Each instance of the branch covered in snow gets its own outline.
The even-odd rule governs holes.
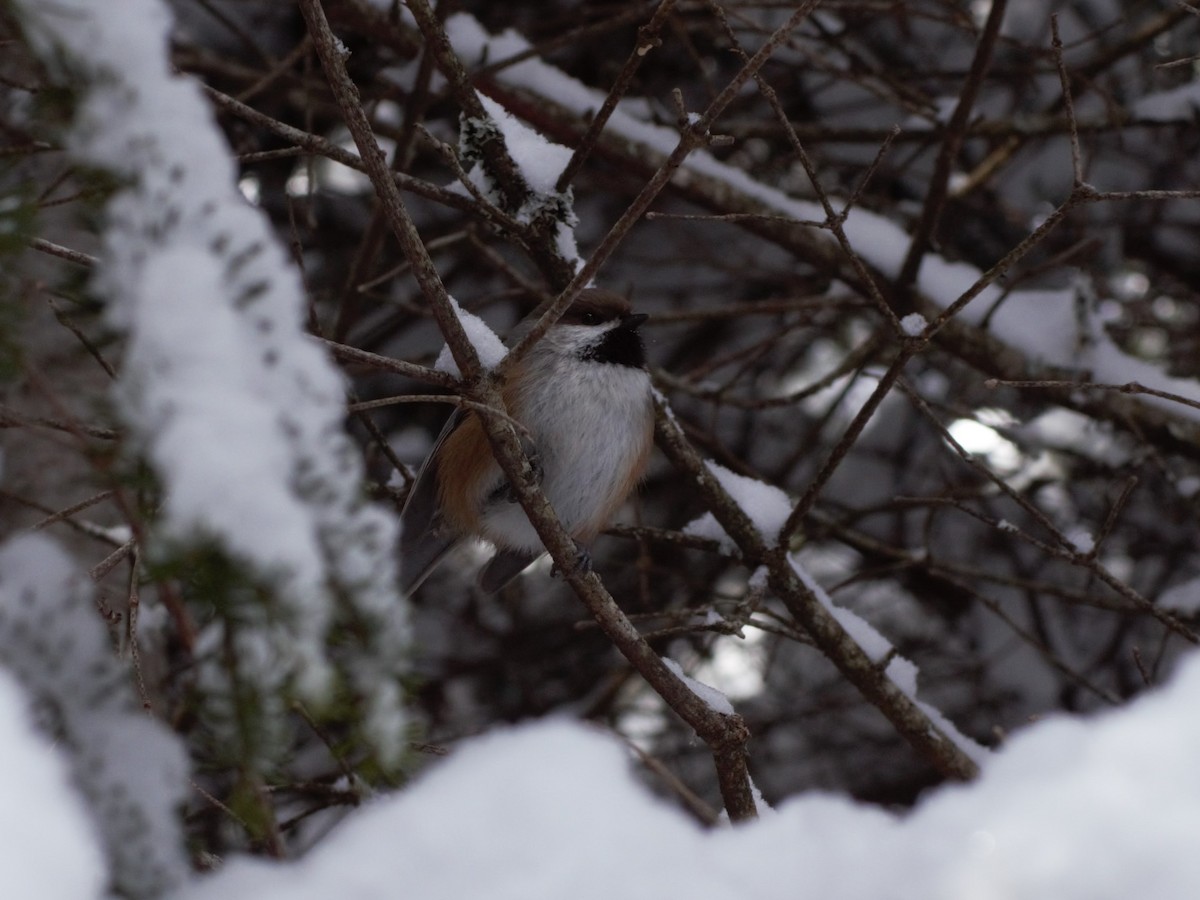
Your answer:
[[[320,52],[325,70],[338,95],[341,110],[365,158],[374,158],[372,181],[385,198],[390,224],[406,253],[447,340],[448,348],[460,370],[468,363],[465,374],[469,399],[476,403],[481,422],[498,463],[555,564],[617,648],[670,706],[712,750],[724,801],[731,819],[745,819],[757,814],[745,758],[746,728],[738,716],[713,709],[690,689],[642,639],[595,574],[576,564],[578,550],[532,475],[530,464],[507,417],[487,411],[504,408],[497,385],[480,376],[480,355],[434,267],[391,180],[379,167],[380,157],[340,58],[333,50],[335,40],[317,0],[302,0],[302,9]],[[482,342],[489,353],[497,350],[488,331]],[[520,134],[522,143],[541,145],[536,136]],[[479,323],[467,320],[472,331],[480,332]],[[513,123],[507,123],[507,129],[515,131]],[[521,343],[512,352],[520,353]]]
[[[56,543],[42,535],[25,535],[0,546],[0,661],[26,692],[41,729],[57,743],[69,761],[73,782],[82,794],[107,856],[112,886],[125,897],[154,898],[182,885],[189,873],[179,810],[187,785],[188,765],[183,747],[174,734],[145,714],[135,700],[130,668],[115,659],[107,636],[91,608],[91,589]],[[32,799],[23,808],[37,820],[42,798]],[[5,806],[14,810],[18,805],[11,796]]]
[[[858,617],[839,610],[792,559],[787,544],[778,544],[778,533],[790,505],[781,491],[702,461],[670,415],[660,406],[657,431],[658,444],[674,464],[694,478],[711,510],[691,531],[702,536],[727,535],[737,546],[746,565],[766,567],[768,583],[826,656],[866,698],[890,720],[900,734],[947,777],[967,780],[977,775],[974,746],[970,754],[962,749],[968,742],[936,711],[918,704],[915,698],[915,676],[899,684],[878,664],[883,660],[878,645],[882,637]]]
[[[299,277],[260,212],[249,206],[237,191],[233,160],[195,83],[172,74],[167,55],[171,16],[161,0],[130,0],[116,17],[88,2],[69,1],[25,6],[29,36],[47,59],[61,59],[82,91],[66,144],[76,161],[110,172],[121,184],[107,205],[103,251],[92,289],[105,300],[108,320],[129,338],[116,396],[136,450],[146,455],[163,485],[161,520],[151,550],[167,555],[168,547],[212,541],[272,589],[273,604],[245,617],[254,632],[232,636],[259,648],[263,695],[286,683],[314,703],[327,699],[335,674],[324,644],[338,621],[360,623],[368,647],[350,675],[355,691],[369,697],[368,729],[384,755],[394,760],[403,748],[404,716],[395,685],[407,651],[404,609],[395,589],[395,521],[362,499],[362,465],[343,428],[345,384],[321,347],[303,331],[305,296]],[[235,616],[211,626],[219,632],[241,629]]]
[[[966,304],[941,344],[1004,378],[1050,377],[1067,369],[1092,376],[1085,379],[1116,384],[1134,382],[1195,401],[1200,399],[1200,389],[1194,380],[1178,378],[1121,350],[1090,316],[1081,323],[1076,317],[1075,292],[1071,289],[1008,289],[994,282],[1014,261],[987,273],[972,265],[927,252],[915,277],[914,289],[929,314],[940,313],[971,292],[972,302]],[[820,203],[794,197],[699,149],[689,155],[672,187],[713,212],[741,217],[749,229],[854,284],[859,278],[826,230],[826,214]],[[473,18],[462,13],[447,20],[447,30],[458,53],[468,60],[517,58],[522,61],[496,67],[496,92],[515,90],[538,97],[537,121],[552,133],[576,133],[580,119],[602,102],[604,95],[535,57],[524,59],[531,45],[513,30],[492,36]],[[672,153],[680,138],[677,130],[651,122],[635,100],[627,100],[614,112],[600,142],[606,154],[621,159],[630,169],[651,170]],[[839,224],[855,253],[870,266],[873,279],[885,284],[900,274],[911,238],[892,218],[854,206]],[[1110,397],[1071,398],[1121,424],[1133,418],[1166,439],[1168,432],[1200,435],[1199,414],[1187,407],[1151,398],[1148,404],[1126,403]],[[1102,193],[1072,198],[1068,208],[1087,202],[1120,202]],[[1027,327],[1036,318],[1038,328]]]
[[[1142,864],[1121,792],[1158,797],[1182,770],[1145,775],[1145,751],[1109,754],[1141,729],[1186,745],[1187,716],[1168,727],[1138,699],[1171,677],[1199,639],[1200,411],[1194,235],[1200,226],[1200,165],[1188,142],[1200,18],[1183,6],[1123,6],[1102,0],[852,5],[605,4],[459,4],[442,19],[426,1],[302,0],[301,5],[173,2],[174,27],[155,3],[133,0],[105,18],[81,0],[22,4],[29,35],[6,45],[0,124],[11,138],[0,186],[0,317],[18,336],[0,340],[1,527],[52,530],[97,579],[95,612],[130,654],[143,702],[180,736],[196,772],[184,820],[197,865],[226,867],[202,892],[260,895],[404,884],[433,897],[502,892],[689,893],[697,897],[823,895],[1120,897],[1196,886],[1171,824],[1140,813],[1153,864]],[[507,374],[593,279],[650,315],[640,332],[659,399],[661,456],[589,549],[593,572],[584,572],[498,399]],[[404,607],[392,595],[391,517],[359,502],[365,494],[400,504],[444,422],[445,400],[478,413],[502,470],[550,554],[494,596],[474,590],[474,567],[488,550],[464,541]],[[503,723],[566,715],[612,731],[704,828],[761,814],[764,822],[703,835],[625,786],[624,753],[560,728],[468,746]],[[368,718],[378,746],[405,747],[405,797],[351,809],[400,773],[361,739]],[[488,806],[530,814],[498,844]],[[409,770],[446,752],[460,756],[409,788]],[[238,861],[238,852],[302,859],[279,870]],[[853,796],[878,806],[872,811],[814,790]]]

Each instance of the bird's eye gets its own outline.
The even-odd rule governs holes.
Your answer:
[[[580,322],[585,325],[596,325],[601,323],[601,318],[599,314],[591,311],[581,313]]]

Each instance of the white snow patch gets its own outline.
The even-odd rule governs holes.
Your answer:
[[[480,94],[481,102],[503,135],[508,152],[530,188],[541,195],[554,193],[557,180],[572,156],[572,149],[551,142],[513,116],[499,102]]]
[[[232,154],[197,83],[172,71],[169,53],[171,14],[162,0],[122,0],[119,13],[91,0],[22,1],[30,40],[50,65],[68,57],[84,91],[65,145],[75,161],[108,170],[128,184],[109,201],[94,289],[105,298],[109,322],[128,335],[129,345],[117,391],[118,408],[131,430],[131,445],[147,457],[164,485],[164,514],[152,537],[186,542],[212,540],[275,587],[279,610],[270,641],[276,653],[272,668],[291,677],[298,691],[318,700],[332,680],[323,644],[335,611],[334,588],[367,623],[375,656],[362,659],[358,688],[378,701],[374,687],[395,674],[408,636],[397,588],[396,517],[362,501],[362,463],[343,427],[346,386],[324,349],[304,331],[306,303],[302,281],[264,216],[239,193]],[[401,709],[383,717],[381,707],[371,730],[388,756],[400,753]]]
[[[680,680],[710,708],[719,713],[727,715],[734,715],[735,711],[732,705],[724,693],[687,675],[677,662],[667,657],[663,657],[662,661]]]
[[[634,783],[623,746],[591,728],[554,720],[485,736],[467,744],[405,792],[359,809],[328,839],[301,860],[285,864],[250,858],[234,858],[217,874],[200,880],[177,900],[323,900],[335,896],[392,898],[399,892],[432,900],[478,897],[530,900],[656,900],[666,896],[703,900],[791,900],[798,897],[888,900],[1192,900],[1200,890],[1200,855],[1193,851],[1200,825],[1200,772],[1193,753],[1200,740],[1200,658],[1191,657],[1166,689],[1092,720],[1053,718],[1028,728],[983,761],[979,781],[932,791],[910,814],[899,816],[840,797],[812,793],[787,800],[757,822],[706,832]]]
[[[1158,600],[1158,604],[1163,607],[1188,616],[1200,613],[1200,578],[1194,578],[1175,585],[1160,594]]]
[[[454,298],[449,297],[452,307],[468,339],[474,348],[484,368],[490,370],[495,368],[503,359],[508,352],[503,342],[489,326],[478,316],[462,308]],[[461,373],[448,345],[443,345],[435,364],[436,370],[461,378]]]
[[[888,662],[885,673],[898,689],[917,705],[930,719],[960,750],[977,763],[982,762],[989,754],[988,750],[964,734],[936,708],[917,697],[918,668],[912,661],[895,654],[895,647],[872,625],[852,611],[836,604],[830,596],[794,555],[789,555],[791,564],[798,577],[839,623],[846,632],[874,663]]]
[[[1038,362],[1091,371],[1095,381],[1117,383],[1132,381],[1200,401],[1200,382],[1168,376],[1159,366],[1126,355],[1103,333],[1089,335],[1092,350],[1080,355],[1074,289],[1005,291],[994,283],[986,288],[959,314],[963,320],[978,326],[988,317],[988,331]],[[824,210],[815,202],[798,200],[777,189],[758,182],[734,166],[720,162],[703,150],[691,153],[674,177],[681,182],[694,172],[723,182],[728,188],[781,214],[802,221],[824,221]],[[605,96],[533,56],[498,71],[497,77],[515,87],[523,88],[585,116],[599,109]],[[910,237],[896,222],[858,206],[851,210],[842,227],[855,250],[869,263],[891,277],[897,275],[909,250]],[[456,51],[469,63],[504,59],[527,51],[531,45],[512,29],[492,36],[471,16],[462,12],[447,18],[446,31]],[[942,309],[952,304],[981,278],[982,271],[966,263],[952,261],[927,253],[918,272],[916,288]],[[645,104],[630,98],[619,103],[605,129],[668,155],[680,141],[677,130],[645,120]],[[1139,401],[1169,409],[1173,414],[1200,418],[1200,411],[1159,398],[1139,397]],[[953,97],[943,107],[944,115],[953,108]],[[1187,105],[1194,101],[1193,92],[1185,92]]]
[[[1123,465],[1131,459],[1132,449],[1128,441],[1116,436],[1110,426],[1071,410],[1056,408],[1043,413],[1031,421],[1016,428],[1017,433],[1028,441],[1051,449],[1073,452],[1106,465],[1115,467]]]
[[[910,313],[903,318],[900,322],[901,327],[905,334],[911,337],[917,337],[921,335],[928,325],[928,321],[919,313]]]
[[[1079,528],[1074,528],[1067,531],[1065,536],[1075,550],[1085,555],[1091,553],[1095,548],[1095,540],[1093,535],[1085,529]]]
[[[774,544],[791,511],[791,501],[783,491],[762,481],[738,474],[712,461],[706,461],[707,468],[731,497],[742,509],[769,545]],[[706,513],[685,526],[682,532],[689,535],[718,541],[726,552],[733,552],[737,547],[711,513]]]
[[[44,900],[98,900],[106,895],[107,872],[97,839],[79,796],[71,787],[64,759],[32,726],[23,693],[6,670],[0,667],[0,795],[5,799],[0,805],[0,879],[5,897]]]
[[[1194,124],[1200,114],[1200,80],[1193,80],[1180,86],[1159,92],[1142,95],[1133,102],[1131,112],[1137,118],[1165,122],[1174,121]]]
[[[189,871],[177,808],[186,789],[188,765],[183,745],[174,733],[142,712],[133,694],[131,671],[113,653],[108,634],[93,606],[91,582],[82,576],[55,541],[37,532],[18,535],[0,546],[0,663],[16,680],[49,723],[72,770],[74,783],[87,801],[87,810],[107,853],[110,878],[119,894],[137,897],[156,896],[185,882]],[[35,817],[40,800],[24,810],[6,794],[3,805]],[[0,859],[9,843],[0,839]]]

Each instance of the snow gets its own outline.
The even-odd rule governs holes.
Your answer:
[[[501,340],[481,318],[470,312],[462,309],[454,298],[450,297],[450,303],[468,339],[474,348],[484,368],[490,370],[495,368],[507,353],[507,349]],[[435,369],[452,375],[457,378],[461,378],[461,373],[448,345],[443,345],[435,364]]]
[[[503,140],[508,153],[532,193],[515,213],[516,220],[525,223],[531,223],[548,213],[557,223],[555,238],[558,253],[577,267],[581,265],[574,233],[578,221],[573,210],[573,194],[570,188],[560,194],[556,189],[556,182],[573,154],[569,148],[553,143],[512,116],[500,103],[482,94],[479,98],[487,113],[487,120],[462,119],[459,148],[462,159],[474,163],[467,174],[468,179],[491,202],[502,206],[501,193],[494,185],[483,163],[481,144],[498,137]]]
[[[8,672],[0,667],[0,796],[5,799],[0,805],[0,884],[8,900],[89,900],[103,896],[107,878],[103,858],[80,797],[70,787],[67,767],[61,753],[33,730],[23,693]]]
[[[663,657],[664,664],[694,693],[711,709],[719,713],[727,715],[735,715],[735,710],[727,697],[721,691],[688,676],[677,662],[667,657]]]
[[[1015,433],[1030,443],[1053,449],[1075,453],[1107,466],[1119,467],[1128,463],[1133,453],[1132,443],[1126,438],[1113,432],[1112,426],[1070,410],[1058,408],[1046,411],[1029,422],[1016,427]]]
[[[334,679],[323,646],[335,614],[334,593],[346,595],[353,615],[373,625],[367,632],[374,657],[362,666],[356,684],[379,712],[371,726],[381,751],[390,758],[402,750],[403,711],[396,705],[385,716],[379,687],[403,660],[408,628],[396,586],[395,516],[362,502],[362,462],[344,430],[345,385],[325,350],[304,332],[306,301],[302,281],[264,215],[248,204],[239,191],[233,157],[197,84],[173,74],[169,54],[170,13],[162,0],[124,0],[120,16],[90,0],[26,1],[23,6],[31,41],[50,65],[66,56],[88,84],[65,142],[74,161],[109,170],[124,184],[105,207],[104,244],[93,288],[106,302],[106,317],[129,339],[115,400],[131,432],[131,448],[150,461],[164,489],[163,509],[146,550],[153,556],[179,544],[214,542],[276,589],[279,612],[262,643],[273,648],[272,677],[290,677],[301,695],[319,702]]]
[[[1192,850],[1200,819],[1200,777],[1192,753],[1200,737],[1200,716],[1193,699],[1200,690],[1200,659],[1193,655],[1165,689],[1091,721],[1055,718],[1030,727],[985,761],[979,782],[934,791],[902,818],[840,797],[812,794],[787,800],[771,817],[744,826],[702,832],[691,820],[641,789],[628,770],[628,754],[615,740],[585,726],[554,720],[487,735],[468,743],[403,793],[374,801],[348,818],[330,837],[302,860],[284,864],[238,857],[174,895],[179,900],[323,900],[334,895],[368,899],[419,896],[432,900],[478,897],[531,900],[685,897],[700,900],[812,898],[923,900],[1120,900],[1142,895],[1160,900],[1190,900],[1200,888],[1200,860]],[[0,857],[6,896],[72,900],[99,896],[103,869],[53,753],[30,733],[11,682],[0,674],[0,732],[9,823]]]
[[[1033,725],[982,761],[980,781],[933,791],[906,817],[818,793],[792,798],[766,821],[708,832],[639,786],[629,771],[628,753],[614,739],[583,725],[550,720],[469,741],[410,788],[355,812],[307,857],[287,864],[239,857],[171,895],[182,900],[357,897],[487,898],[533,900],[687,897],[691,900],[815,898],[921,900],[1190,900],[1199,893],[1200,771],[1193,756],[1200,741],[1200,657],[1191,656],[1165,689],[1093,720],[1056,718]],[[229,156],[192,84],[172,77],[165,62],[168,16],[157,0],[126,0],[119,17],[81,0],[23,6],[33,37],[59,41],[109,78],[108,87],[89,94],[69,145],[77,158],[141,179],[109,207],[110,236],[97,289],[109,298],[111,321],[129,333],[129,379],[121,388],[121,405],[165,484],[169,533],[215,535],[269,574],[287,573],[305,625],[295,657],[320,665],[319,639],[331,613],[319,586],[332,579],[360,588],[358,603],[377,611],[393,600],[388,521],[349,503],[359,484],[341,435],[342,387],[336,371],[301,331],[303,289],[260,217],[237,199]],[[78,743],[110,764],[93,790],[121,802],[169,802],[182,757],[106,677],[83,685],[62,679],[88,670],[45,663],[105,651],[106,634],[78,596],[68,561],[46,538],[30,536],[0,552],[0,660],[0,832],[0,879],[6,898],[92,898],[105,892],[108,873],[79,796],[68,787],[66,753]],[[1022,291],[1011,294],[992,321],[993,332],[1040,359],[1071,362],[1077,342],[1070,291]],[[868,621],[841,607],[797,564],[797,573],[903,692],[915,697],[919,674]],[[777,489],[709,464],[767,540],[774,540],[792,505]],[[1132,381],[1195,397],[1197,387],[1123,354],[1102,336],[1086,358],[1099,380]],[[905,235],[884,218],[856,209],[846,223],[853,242],[875,265],[894,272],[908,247]],[[787,214],[816,219],[820,213],[698,153],[684,170],[719,178]],[[535,59],[500,74],[596,109],[601,97]],[[945,306],[978,277],[977,269],[929,256],[919,275],[921,290]],[[51,748],[33,732],[13,672],[27,691],[56,701],[73,739]],[[609,126],[668,151],[677,134],[636,118],[637,103],[623,103]],[[496,59],[526,46],[512,34],[478,39]],[[1163,605],[1197,607],[1194,580],[1164,593]],[[335,492],[333,510],[313,507],[295,483],[315,466],[307,494]],[[157,853],[170,841],[161,809],[148,814]],[[31,632],[64,651],[48,658],[15,638]],[[120,832],[107,832],[119,852],[140,855],[148,848]],[[999,294],[992,288],[967,309],[976,323]],[[379,717],[395,727],[397,699],[382,693]],[[269,668],[275,644],[260,642],[247,650]],[[455,41],[471,39],[474,20],[455,16]],[[553,161],[518,163],[547,178]],[[724,536],[714,520],[696,530]],[[330,545],[331,528],[349,543]]]
[[[643,792],[627,774],[628,751],[609,738],[567,722],[549,721],[517,731],[491,734],[472,742],[399,797],[370,805],[296,865],[285,868],[242,859],[180,899],[255,897],[261,900],[343,897],[374,898],[419,896],[431,900],[571,898],[575,900],[610,900],[614,884],[638,885],[632,896],[672,897],[678,874],[672,868],[701,847],[701,830]],[[731,889],[737,882],[730,872],[726,882]]]
[[[164,725],[144,715],[134,697],[128,666],[114,656],[108,634],[94,610],[90,583],[81,576],[54,540],[33,532],[13,538],[0,547],[0,662],[43,712],[43,721],[52,722],[56,740],[71,765],[74,784],[87,801],[88,811],[108,855],[114,883],[129,897],[152,897],[185,881],[189,868],[183,851],[184,840],[176,810],[186,788],[188,768],[182,744]],[[6,793],[3,806],[20,810]]]
[[[1133,381],[1200,402],[1200,382],[1168,376],[1162,368],[1123,353],[1101,329],[1087,335],[1089,347],[1081,354],[1074,289],[1035,289],[1007,291],[992,283],[958,315],[966,322],[980,327],[987,317],[987,330],[1001,340],[1025,353],[1031,360],[1089,372],[1093,381],[1117,384]],[[823,221],[826,215],[818,203],[796,199],[779,190],[756,181],[734,166],[720,162],[704,150],[691,153],[673,179],[684,184],[693,172],[719,181],[741,195],[763,204],[773,212],[800,221]],[[534,56],[498,70],[495,77],[586,116],[599,109],[605,96]],[[898,274],[910,247],[910,238],[900,225],[884,216],[856,206],[849,213],[842,226],[853,248],[867,262],[892,278]],[[445,28],[456,51],[464,60],[494,62],[530,50],[528,41],[511,29],[492,36],[469,14],[461,13],[448,17]],[[949,261],[935,254],[926,254],[917,276],[916,288],[938,307],[947,308],[980,279],[982,271],[966,263]],[[605,129],[668,155],[679,142],[677,130],[645,120],[645,103],[631,97],[618,104]],[[1139,400],[1177,415],[1200,418],[1200,411],[1159,398],[1141,396]],[[1193,91],[1180,91],[1181,96],[1170,100],[1172,116],[1193,102]]]
[[[503,135],[508,152],[532,190],[540,194],[553,194],[557,180],[572,156],[571,149],[549,141],[514,117],[499,102],[480,94],[481,102]]]
[[[895,655],[893,645],[867,621],[849,609],[837,605],[794,555],[788,557],[798,578],[812,592],[852,639],[874,663],[888,662],[886,673],[899,689],[927,714],[943,733],[977,763],[987,755],[986,749],[962,733],[937,709],[917,698],[917,668],[911,661]],[[705,464],[723,487],[746,513],[769,545],[774,544],[792,509],[788,496],[776,487],[733,472],[711,461]],[[683,527],[684,534],[718,541],[725,552],[734,552],[737,548],[712,514],[706,513]],[[751,581],[762,580],[757,570]],[[729,703],[723,694],[720,700]]]
[[[767,567],[760,564],[751,574],[747,582],[747,587],[752,591],[762,591],[767,589],[769,582],[769,571]]]
[[[292,386],[307,396],[298,408],[339,402],[344,390],[335,370],[312,345],[301,340],[302,287],[261,218],[237,198],[231,159],[194,84],[170,77],[166,67],[167,11],[155,0],[133,0],[123,17],[96,16],[87,3],[54,4],[45,20],[60,41],[98,72],[119,72],[120,85],[89,91],[71,143],[75,155],[140,181],[111,203],[100,289],[110,299],[109,318],[131,334],[121,406],[167,484],[168,529],[178,537],[197,532],[219,536],[267,571],[289,570],[303,583],[321,580],[315,524],[286,478],[294,452],[282,433],[280,401],[284,399],[277,367],[304,367],[306,384]],[[263,292],[254,302],[237,304],[236,291],[250,287],[245,278],[231,279],[227,264],[205,239],[247,247],[261,240],[262,250],[242,261]]]
[[[1091,554],[1095,548],[1095,540],[1093,535],[1085,529],[1079,528],[1072,528],[1065,535],[1067,539],[1075,550],[1082,554]]]
[[[309,168],[311,164],[317,183],[321,189],[352,196],[367,194],[374,190],[369,176],[363,172],[324,157],[320,157],[310,163],[306,161],[298,166],[294,175],[295,185],[289,184],[289,193],[296,197],[310,193]],[[357,154],[357,146],[348,129],[339,127],[328,137],[342,149]],[[375,141],[388,159],[393,159],[396,146],[394,139],[376,133]],[[380,114],[395,104],[381,103],[375,110],[375,119],[383,121],[386,117]]]
[[[1194,748],[1200,740],[1200,658],[1191,657],[1167,688],[1091,721],[1055,718],[1030,727],[986,759],[978,782],[934,790],[902,818],[845,798],[814,793],[786,800],[773,815],[749,824],[706,832],[639,786],[629,771],[628,753],[615,740],[587,726],[552,720],[484,736],[465,745],[398,796],[382,799],[355,813],[305,859],[286,864],[238,858],[180,895],[177,900],[324,900],[329,897],[530,900],[687,897],[691,900],[879,900],[1127,900],[1131,897],[1190,900],[1200,892],[1200,859],[1193,847],[1200,826],[1200,769],[1194,765]]]
[[[977,763],[982,763],[989,755],[988,750],[964,734],[936,708],[918,698],[917,689],[919,670],[913,662],[895,653],[894,645],[867,621],[852,611],[837,604],[794,554],[789,554],[789,560],[796,575],[838,622],[850,637],[874,663],[881,664],[887,660],[886,675],[900,691],[922,710],[927,716],[960,750]]]
[[[1185,84],[1166,90],[1141,96],[1134,101],[1131,112],[1135,118],[1156,121],[1194,123],[1200,110],[1200,80],[1194,80]]]
[[[910,313],[901,320],[900,324],[905,334],[911,337],[919,337],[928,325],[927,319],[919,313]]]
[[[894,648],[889,641],[865,620],[850,610],[835,604],[831,597],[793,554],[790,559],[794,570],[801,583],[813,593],[821,603],[838,621],[846,632],[874,663],[881,663]]]
[[[1200,612],[1200,578],[1193,578],[1183,582],[1179,583],[1161,593],[1158,598],[1158,605],[1186,616],[1194,615]]]
[[[193,528],[222,537],[242,552],[249,552],[267,571],[290,571],[300,584],[319,584],[323,575],[314,525],[288,483],[276,476],[288,468],[290,453],[278,433],[273,398],[259,388],[261,372],[256,336],[242,329],[236,311],[224,304],[203,302],[222,293],[220,274],[208,264],[205,251],[189,246],[165,247],[146,262],[141,278],[146,302],[139,309],[126,360],[137,378],[130,411],[144,428],[151,453],[170,486],[164,503],[168,518],[181,537]],[[222,491],[222,486],[242,486],[241,490]],[[214,490],[221,491],[220,503],[214,503]],[[208,440],[211,434],[220,434],[221,441]]]
[[[737,545],[728,535],[712,513],[708,512],[686,524],[680,531],[685,535],[710,540],[717,541],[722,552],[732,554],[737,551]]]
[[[792,509],[791,501],[783,491],[762,481],[738,474],[712,461],[705,461],[710,472],[751,520],[768,545],[774,545]],[[736,546],[711,513],[707,513],[683,527],[683,534],[718,541],[726,552],[735,552]]]
[[[708,683],[718,687],[719,691],[732,702],[736,700],[750,700],[761,695],[766,685],[764,671],[767,667],[769,651],[764,647],[764,631],[751,627],[739,635],[739,640],[723,640],[714,642],[710,647],[708,659],[701,661],[694,671]]]

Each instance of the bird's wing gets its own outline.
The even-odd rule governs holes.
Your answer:
[[[400,545],[401,589],[407,593],[416,589],[438,563],[460,541],[460,536],[439,529],[441,522],[439,499],[438,452],[444,441],[465,420],[465,414],[460,408],[452,413],[418,473],[401,513],[402,532]]]
[[[400,586],[403,593],[409,594],[418,589],[446,555],[462,541],[461,536],[450,534],[429,533],[409,547],[401,547]]]
[[[480,573],[478,582],[481,589],[488,593],[497,592],[519,575],[524,569],[541,556],[543,552],[520,550],[504,550],[498,549],[496,553]]]

